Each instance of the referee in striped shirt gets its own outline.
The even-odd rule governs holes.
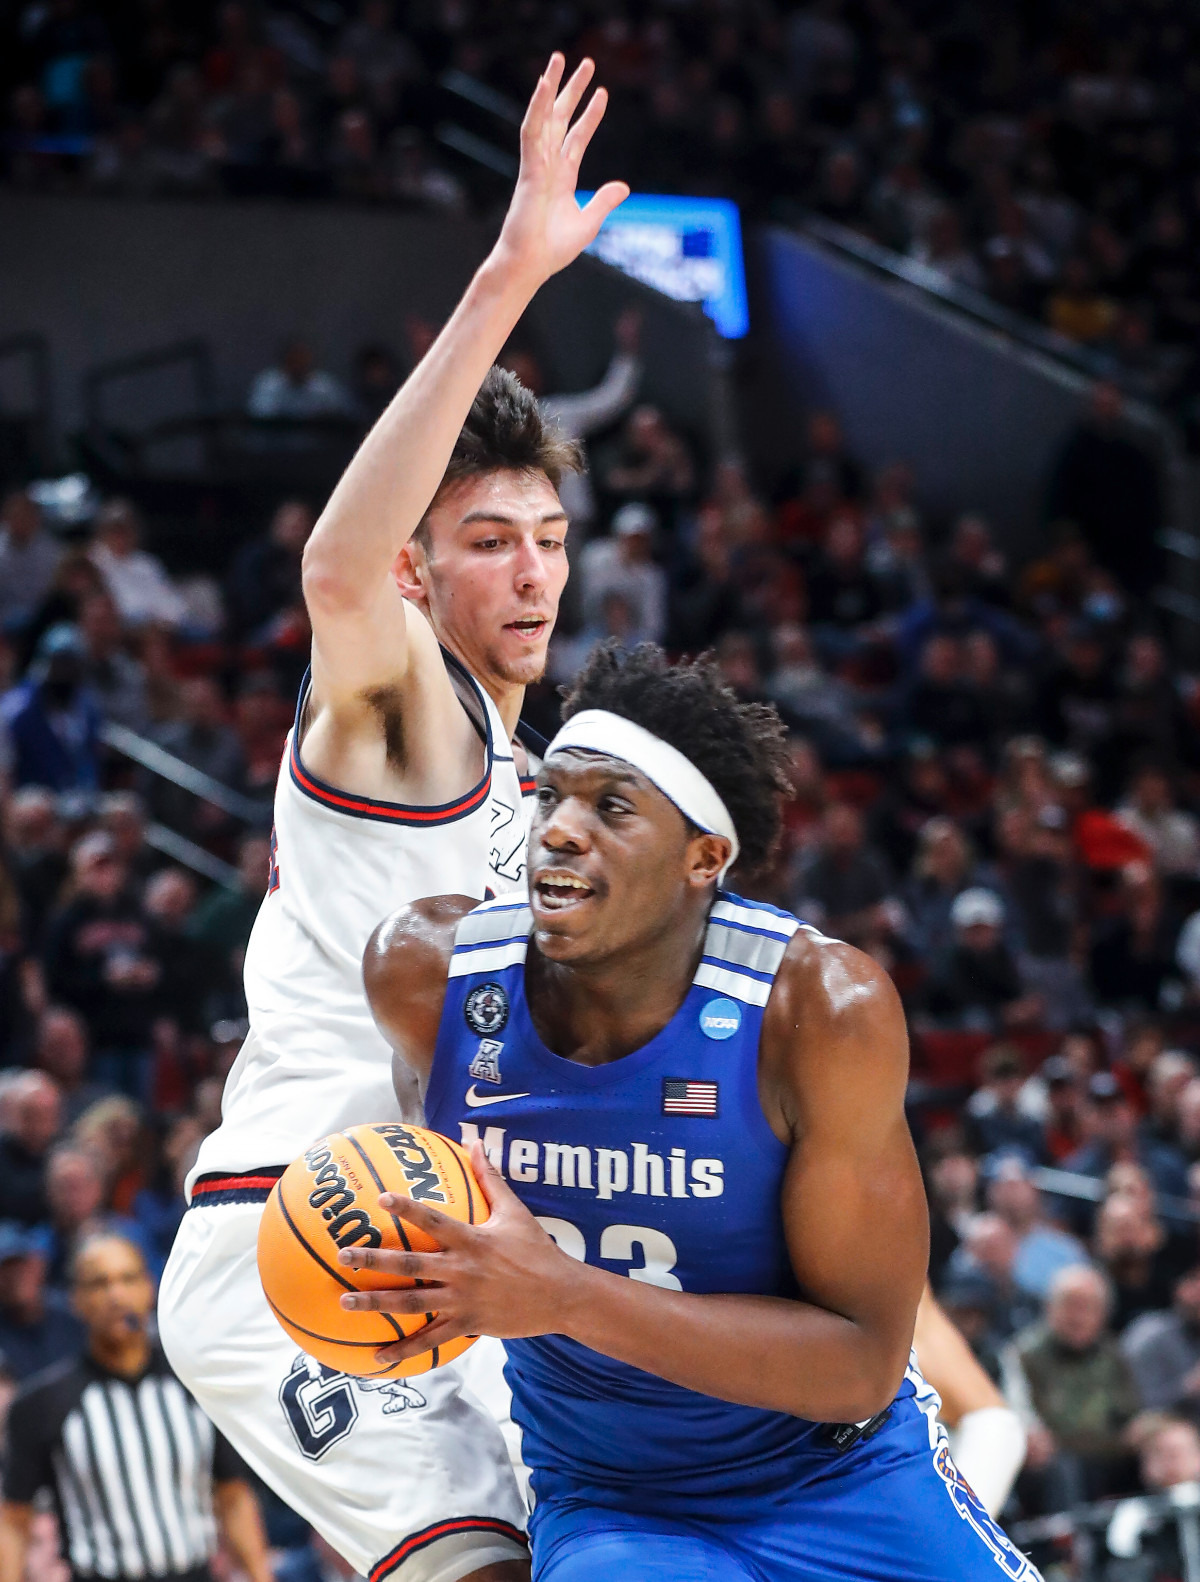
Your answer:
[[[133,1582],[137,1579],[211,1582],[210,1562],[216,1550],[218,1524],[250,1582],[271,1582],[264,1530],[243,1462],[197,1407],[147,1333],[155,1292],[140,1251],[121,1236],[99,1234],[83,1244],[72,1265],[72,1302],[88,1333],[85,1354],[35,1375],[18,1392],[10,1408],[3,1505],[0,1509],[0,1582],[22,1582],[36,1495],[48,1489],[57,1508],[64,1555],[77,1582]]]

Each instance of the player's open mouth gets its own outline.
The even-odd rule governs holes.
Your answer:
[[[566,871],[549,871],[538,876],[533,887],[539,904],[546,910],[557,911],[576,906],[595,895],[595,891],[581,879]]]
[[[536,641],[547,633],[549,624],[544,618],[536,617],[528,617],[505,625],[505,630],[512,631],[525,641]]]

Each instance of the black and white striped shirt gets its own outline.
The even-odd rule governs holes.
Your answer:
[[[14,1398],[10,1412],[4,1492],[6,1500],[28,1504],[43,1488],[50,1489],[58,1509],[65,1556],[76,1578],[138,1579],[180,1576],[204,1570],[217,1546],[212,1494],[214,1482],[247,1476],[245,1465],[175,1377],[162,1353],[156,1347],[145,1372],[133,1380],[106,1371],[90,1355],[59,1364],[28,1381]]]

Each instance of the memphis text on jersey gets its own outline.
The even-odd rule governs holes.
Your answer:
[[[720,1158],[690,1157],[682,1146],[670,1148],[665,1154],[652,1151],[647,1143],[633,1141],[626,1149],[539,1142],[519,1137],[508,1138],[506,1127],[486,1126],[482,1133],[476,1123],[460,1122],[461,1140],[466,1147],[480,1140],[492,1165],[512,1181],[527,1184],[538,1183],[592,1193],[602,1201],[626,1192],[639,1196],[682,1198],[710,1198],[723,1195],[725,1163]]]

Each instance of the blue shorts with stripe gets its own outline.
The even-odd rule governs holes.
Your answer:
[[[612,1491],[559,1488],[535,1507],[531,1527],[535,1582],[612,1582],[612,1578],[657,1576],[677,1582],[1004,1582],[1041,1582],[1035,1567],[1013,1548],[957,1471],[942,1432],[931,1447],[928,1418],[904,1401],[874,1437],[828,1462],[822,1472],[785,1491],[734,1505],[717,1497],[683,1513],[666,1511],[650,1496],[639,1509],[626,1496],[618,1508],[611,1504]]]

